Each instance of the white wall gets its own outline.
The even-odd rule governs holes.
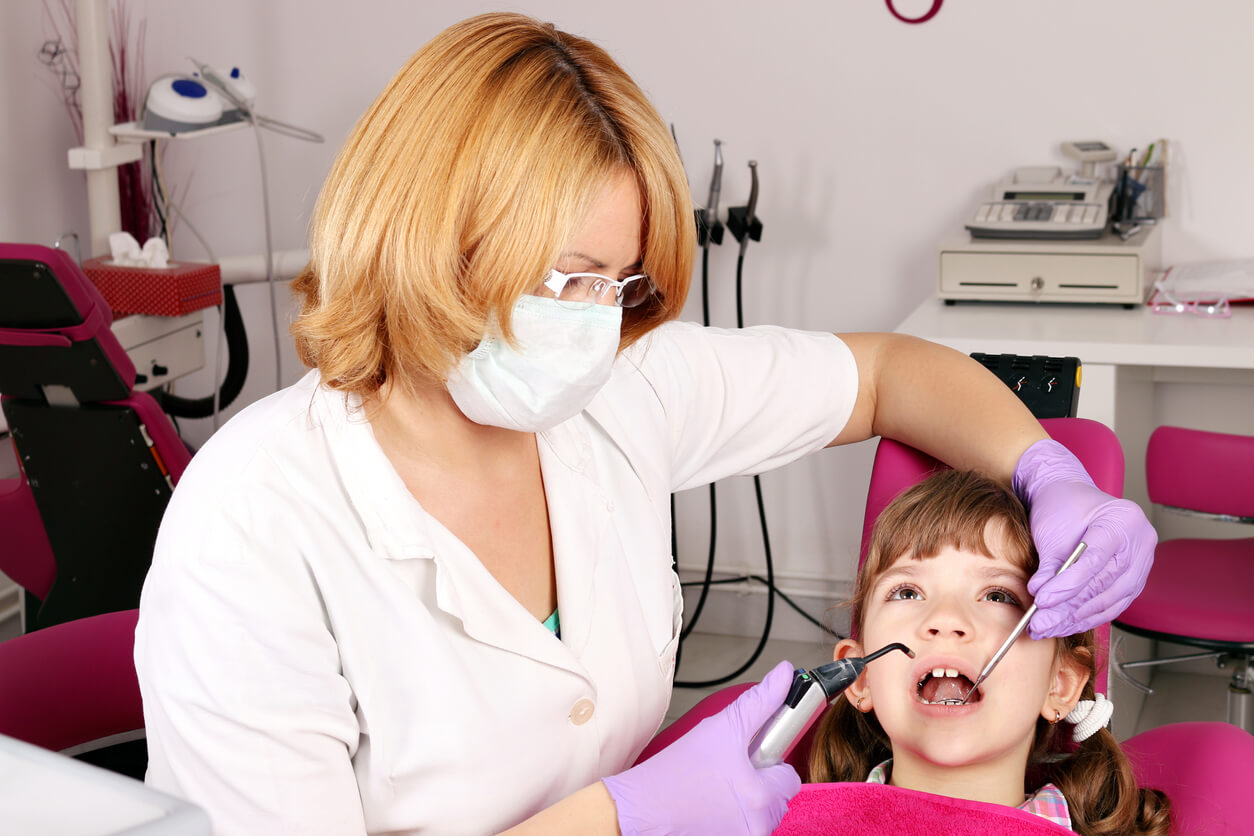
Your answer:
[[[598,3],[538,0],[508,4],[600,42],[635,76],[676,130],[698,203],[706,198],[715,136],[725,142],[724,204],[745,202],[748,159],[759,161],[764,239],[749,250],[745,286],[746,319],[812,329],[889,330],[934,288],[936,243],[955,232],[989,184],[1015,164],[1066,163],[1056,149],[1064,139],[1101,138],[1123,150],[1169,136],[1178,151],[1171,220],[1164,232],[1167,261],[1253,256],[1254,124],[1253,5],[1242,0],[1062,0],[1011,3],[1004,0],[947,0],[937,18],[918,27],[900,23],[876,0],[828,0]],[[147,75],[188,68],[183,56],[240,67],[257,83],[259,111],[322,132],[328,143],[317,146],[266,135],[276,248],[302,247],[310,208],[335,150],[371,99],[406,58],[445,25],[498,4],[314,0],[220,0],[205,2],[130,2],[133,15],[148,19]],[[47,72],[34,56],[46,34],[41,3],[4,1],[0,15],[0,240],[50,242],[67,228],[86,235],[83,177],[63,167],[72,134]],[[852,578],[870,448],[861,446],[822,454],[764,478],[774,551],[790,588],[814,588],[808,577]],[[186,197],[183,208],[222,256],[258,252],[263,242],[254,138],[242,131],[168,147],[166,173]],[[729,569],[762,566],[750,485],[743,480],[722,486],[720,564]],[[254,360],[242,403],[269,392],[274,374],[264,287],[242,290]],[[681,497],[681,560],[695,566],[704,560],[704,490]],[[724,246],[713,257],[714,322],[733,324],[734,247]],[[200,258],[199,246],[184,229],[175,237],[176,256]],[[179,384],[182,395],[207,394],[210,384],[203,373]],[[285,338],[284,379],[293,380],[300,370]],[[206,421],[183,423],[189,437],[201,440],[212,430]],[[927,8],[927,0],[896,0],[906,14]],[[688,318],[700,318],[699,300],[694,293]]]

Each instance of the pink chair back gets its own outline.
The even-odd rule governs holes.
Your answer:
[[[1082,463],[1098,487],[1111,495],[1121,497],[1124,489],[1125,461],[1121,444],[1112,430],[1099,422],[1080,418],[1052,418],[1039,421],[1053,439],[1067,447]],[[902,491],[947,466],[925,453],[894,440],[882,438],[879,443],[873,465],[864,518],[859,567],[865,559],[873,524],[885,507]]]
[[[1172,426],[1159,426],[1151,435],[1146,454],[1146,472],[1149,497],[1155,503],[1213,514],[1254,518],[1254,436],[1219,433]]]
[[[1254,786],[1254,736],[1232,724],[1217,722],[1187,722],[1171,724],[1147,730],[1125,741],[1123,747],[1133,765],[1138,784],[1163,790],[1172,801],[1174,821],[1179,832],[1218,836],[1251,833],[1251,790]]]
[[[0,733],[55,751],[82,748],[95,741],[143,729],[142,703],[133,661],[134,632],[139,610],[124,610],[66,622],[0,642]]]
[[[885,507],[902,491],[947,466],[925,453],[894,440],[881,438],[873,464],[865,512],[858,567],[865,561],[873,524]],[[1042,425],[1052,438],[1067,447],[1082,463],[1099,488],[1114,496],[1122,496],[1124,487],[1125,461],[1121,444],[1113,431],[1100,422],[1078,418],[1041,419]],[[1107,662],[1111,627],[1107,624],[1097,628],[1096,637],[1098,649],[1097,676],[1093,684],[1098,691],[1105,692],[1107,684]]]

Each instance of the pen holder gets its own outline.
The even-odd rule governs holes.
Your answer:
[[[1164,217],[1166,205],[1166,169],[1161,166],[1119,166],[1112,199],[1113,205],[1110,216],[1113,223],[1132,223]]]

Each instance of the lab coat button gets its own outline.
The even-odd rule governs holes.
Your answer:
[[[584,698],[577,701],[572,708],[570,715],[570,719],[573,724],[578,726],[587,723],[593,716],[595,709],[595,705],[590,699]]]

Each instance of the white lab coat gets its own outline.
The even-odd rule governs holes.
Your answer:
[[[674,322],[656,331],[617,359],[611,380],[586,412],[539,436],[539,453],[550,516],[561,624],[560,641],[505,591],[466,547],[418,505],[376,443],[369,423],[344,395],[318,386],[316,373],[242,411],[208,442],[188,467],[165,514],[141,602],[135,657],[144,703],[150,759],[147,783],[204,806],[219,834],[489,833],[508,827],[599,778],[628,768],[663,721],[670,697],[682,601],[670,561],[669,494],[725,477],[768,470],[826,445],[843,429],[857,395],[856,367],[849,349],[836,337],[760,326],[735,333]]]

